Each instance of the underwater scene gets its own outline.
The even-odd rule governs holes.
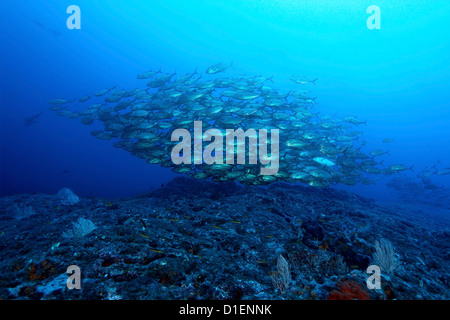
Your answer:
[[[1,0],[0,120],[0,300],[168,300],[172,301],[391,300],[450,300],[450,2],[442,0],[263,0],[139,0],[121,1],[97,0]],[[235,306],[217,310],[187,305],[176,310],[180,315],[271,314],[270,308],[246,303],[245,308]]]

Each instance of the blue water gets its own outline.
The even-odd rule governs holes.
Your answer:
[[[129,155],[126,151],[112,147],[112,142],[99,140],[88,133],[101,125],[86,127],[77,120],[59,117],[49,109],[48,100],[56,98],[74,99],[116,85],[120,88],[132,89],[143,84],[135,78],[138,73],[151,69],[180,74],[202,70],[217,62],[233,63],[233,68],[223,75],[240,74],[274,76],[274,87],[289,90],[296,87],[288,78],[298,74],[319,79],[315,86],[308,87],[318,99],[315,110],[342,118],[350,114],[367,121],[367,125],[357,128],[364,131],[365,151],[388,148],[390,155],[384,158],[384,164],[402,164],[415,170],[403,174],[413,178],[427,166],[450,167],[450,1],[441,0],[432,1],[406,0],[343,0],[339,1],[253,0],[238,1],[162,0],[97,1],[85,0],[22,1],[2,0],[0,6],[2,14],[0,40],[1,46],[0,195],[35,192],[54,194],[64,186],[81,196],[99,196],[108,197],[131,196],[161,185],[175,176],[170,169],[148,164],[143,160]],[[396,195],[385,186],[386,178],[373,185],[344,188],[374,198],[388,201]],[[65,24],[69,16],[65,11],[69,5],[78,5],[81,10],[81,30],[69,30]],[[369,30],[366,24],[370,4],[381,7],[381,30]],[[450,175],[438,176],[432,175],[433,183],[450,188]],[[24,118],[43,111],[36,124],[24,127]],[[391,145],[380,142],[385,138],[395,138]]]

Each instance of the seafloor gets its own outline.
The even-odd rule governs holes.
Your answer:
[[[62,203],[60,196],[40,194],[25,194],[0,198],[0,299],[140,299],[253,299],[257,300],[274,299],[450,299],[449,283],[450,267],[450,218],[447,211],[399,205],[382,206],[371,200],[350,193],[329,188],[321,189],[277,183],[266,187],[240,187],[232,183],[216,183],[177,178],[160,188],[134,198],[111,200],[95,198],[82,198],[76,204]],[[373,263],[374,242],[383,238],[390,240],[395,250],[395,260],[401,264],[392,272],[381,276],[381,289],[368,289],[366,268]],[[286,289],[275,287],[271,277],[280,277],[276,262],[281,254],[289,264],[290,280]],[[89,219],[97,226],[91,233],[77,237],[69,237],[67,232],[79,218]],[[78,265],[81,273],[81,289],[67,289],[68,265]]]

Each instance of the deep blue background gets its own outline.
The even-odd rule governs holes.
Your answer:
[[[120,149],[112,148],[112,142],[99,140],[88,134],[95,126],[87,127],[72,119],[60,117],[48,109],[48,100],[55,98],[74,99],[114,85],[126,89],[146,86],[135,78],[137,74],[152,68],[180,74],[191,72],[197,67],[202,71],[220,61],[233,62],[234,69],[226,73],[274,75],[275,87],[288,90],[296,87],[288,79],[293,73],[318,78],[317,86],[310,87],[318,97],[316,111],[341,117],[352,115],[367,121],[367,126],[357,128],[365,131],[366,151],[382,148],[390,150],[390,157],[385,157],[384,164],[414,165],[415,172],[404,173],[413,177],[425,167],[437,163],[440,168],[450,167],[450,1],[389,0],[295,1],[246,0],[239,1],[161,0],[97,1],[77,0],[29,1],[1,0],[1,52],[0,191],[1,195],[30,192],[56,193],[61,187],[68,187],[78,194],[110,197],[135,195],[167,181],[174,176],[169,169],[148,164]],[[392,195],[382,180],[373,186],[360,186],[347,189],[381,199],[389,199]],[[367,30],[367,7],[373,4],[380,6],[382,13],[381,30]],[[81,8],[81,30],[66,29],[67,7],[73,3]],[[23,125],[23,118],[43,111],[37,124],[28,127]],[[450,187],[449,175],[432,177],[436,183]],[[397,142],[387,145],[380,142],[388,136]]]

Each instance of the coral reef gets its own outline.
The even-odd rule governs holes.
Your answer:
[[[76,205],[61,205],[61,198],[46,194],[17,195],[0,198],[0,299],[215,299],[372,299],[449,299],[449,280],[450,224],[448,212],[428,207],[410,207],[398,204],[382,205],[354,194],[329,188],[316,188],[278,183],[267,186],[242,187],[233,183],[216,183],[179,177],[156,190],[132,198],[120,199],[80,198]],[[398,264],[393,274],[381,273],[381,289],[369,289],[366,285],[368,266],[375,263],[376,241],[387,238],[392,244]],[[62,233],[80,218],[91,222],[97,227],[80,237],[64,237]],[[66,268],[75,264],[81,268],[81,290],[65,288]],[[32,207],[35,213],[26,219],[15,219],[14,206]],[[273,279],[282,270],[288,270],[282,290],[274,286]],[[285,261],[284,268],[276,268],[280,255]]]

